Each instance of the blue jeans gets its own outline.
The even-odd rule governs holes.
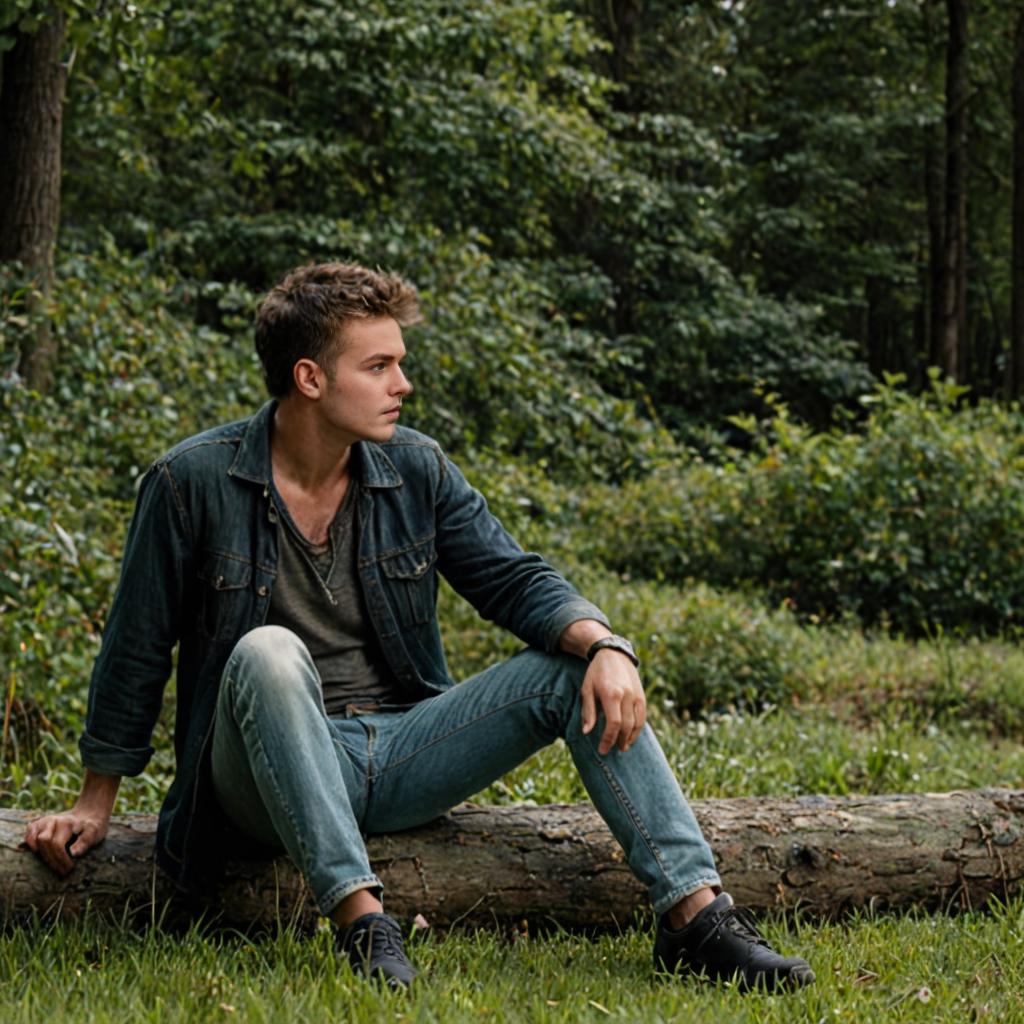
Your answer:
[[[579,690],[586,665],[582,659],[528,649],[441,694],[404,709],[330,718],[324,712],[319,675],[304,644],[294,633],[275,625],[249,631],[236,645],[226,665],[218,697],[212,753],[213,785],[224,811],[241,830],[266,845],[285,849],[303,874],[324,915],[354,890],[382,887],[369,865],[362,834],[394,832],[428,822],[483,788],[558,737],[564,737],[591,800],[623,848],[632,871],[648,887],[655,912],[663,913],[683,896],[719,881],[711,852],[650,727],[646,727],[628,752],[597,753],[601,723],[588,735],[582,734]]]

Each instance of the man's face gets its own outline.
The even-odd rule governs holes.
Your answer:
[[[399,365],[406,353],[399,324],[390,317],[352,322],[346,326],[342,351],[335,356],[329,356],[319,406],[324,421],[343,443],[350,444],[360,440],[388,441],[394,433],[402,398],[413,390]]]

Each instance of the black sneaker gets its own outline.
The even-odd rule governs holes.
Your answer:
[[[813,982],[815,975],[807,961],[799,957],[784,957],[777,953],[760,934],[749,911],[735,906],[728,893],[721,893],[680,930],[670,929],[663,917],[658,923],[654,949],[654,968],[671,973],[687,973],[702,976],[714,981],[735,981],[741,990],[758,989],[798,988]]]
[[[383,913],[370,913],[356,919],[339,936],[339,947],[348,957],[355,972],[369,978],[380,980],[393,989],[408,989],[417,974],[405,954],[401,929],[393,919]]]

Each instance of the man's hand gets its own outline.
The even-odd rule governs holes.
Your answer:
[[[589,735],[597,723],[599,706],[605,717],[605,726],[598,748],[600,755],[607,755],[615,746],[622,752],[627,751],[642,730],[646,720],[646,699],[636,667],[626,655],[613,649],[604,649],[597,652],[587,670],[581,690],[582,716],[582,732]]]
[[[34,820],[27,825],[25,841],[29,848],[40,856],[50,868],[60,875],[67,875],[74,866],[74,860],[102,841],[106,836],[120,778],[100,775],[87,771],[81,795],[69,811],[44,816]]]
[[[606,724],[598,748],[602,757],[616,747],[624,753],[633,743],[646,723],[646,699],[637,670],[630,658],[616,649],[606,648],[598,651],[588,666],[581,689],[582,731],[588,735],[596,725],[599,709],[604,715]],[[561,634],[558,644],[562,650],[584,658],[595,641],[612,635],[608,627],[596,620],[583,619],[572,622]]]

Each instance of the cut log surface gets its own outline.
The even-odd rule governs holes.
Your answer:
[[[1024,790],[985,790],[948,793],[851,797],[749,798],[696,801],[693,809],[716,855],[723,882],[737,902],[758,910],[798,907],[814,916],[834,916],[860,907],[960,909],[983,906],[990,895],[1005,898],[1021,891],[1024,868]],[[411,831],[368,839],[371,862],[383,883],[388,912],[406,920],[419,913],[436,926],[547,920],[568,928],[625,925],[649,907],[645,889],[632,875],[616,842],[590,805],[483,807],[463,805],[438,821]],[[80,914],[89,902],[100,911],[159,913],[171,890],[152,862],[155,815],[117,815],[105,842],[83,858],[68,878],[59,878],[22,844],[30,812],[0,809],[0,889],[8,917],[59,910],[64,917]],[[232,863],[214,909],[224,924],[245,929],[274,925],[279,919],[309,926],[318,916],[300,876],[286,857],[273,861]]]

